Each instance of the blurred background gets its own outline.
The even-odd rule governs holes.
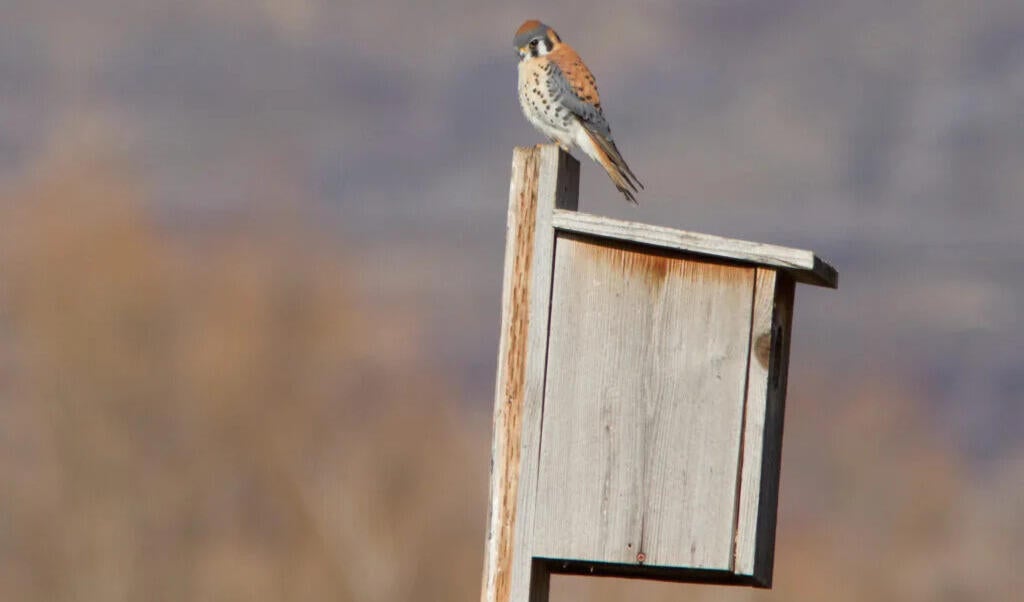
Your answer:
[[[647,186],[637,209],[626,204],[594,164],[583,161],[581,207],[594,213],[814,250],[838,266],[840,291],[801,287],[797,293],[774,591],[556,577],[551,600],[815,600],[932,601],[1011,600],[1024,588],[1024,319],[1024,4],[1017,0],[730,0],[559,2],[252,0],[1,0],[0,30],[0,600],[330,600],[339,601],[476,600],[479,593],[505,216],[512,147],[541,141],[518,112],[512,33],[525,18],[542,18],[583,55],[595,74],[621,150]]]

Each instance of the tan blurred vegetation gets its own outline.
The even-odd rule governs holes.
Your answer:
[[[359,303],[359,288],[338,244],[317,235],[310,218],[285,210],[261,210],[218,231],[178,238],[163,231],[146,208],[144,192],[112,164],[67,157],[44,163],[4,198],[0,206],[2,291],[0,322],[0,399],[4,418],[0,433],[0,600],[390,600],[468,598],[477,590],[486,441],[474,420],[455,415],[450,392],[432,371],[413,316],[389,315]]]
[[[0,600],[328,600],[341,601],[474,600],[478,595],[483,536],[489,425],[436,371],[421,333],[425,316],[369,303],[341,244],[284,198],[188,235],[162,226],[146,204],[146,192],[120,163],[65,154],[42,161],[0,200],[0,402],[4,417],[0,430]],[[789,405],[775,591],[556,577],[552,601],[585,600],[1009,600],[1024,587],[1020,571],[1006,570],[1008,560],[1024,555],[1024,526],[1019,515],[1024,453],[976,475],[930,422],[920,394],[878,383],[838,389],[824,374],[820,382],[796,386]]]

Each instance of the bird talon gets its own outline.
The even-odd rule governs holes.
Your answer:
[[[557,145],[559,148],[568,153],[570,150],[566,144],[557,139],[553,138],[549,138],[550,142]]]

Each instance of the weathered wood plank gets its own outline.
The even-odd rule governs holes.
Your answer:
[[[755,268],[686,260],[678,264],[678,273],[668,277],[663,295],[668,300],[659,319],[663,322],[662,332],[653,332],[656,349],[648,368],[661,381],[657,397],[652,397],[646,407],[649,417],[647,455],[644,543],[648,564],[724,570],[731,569],[738,462],[745,392],[751,308],[753,301]]]
[[[778,498],[781,473],[781,458],[790,348],[795,285],[793,279],[782,273],[776,277],[775,307],[772,320],[772,343],[770,349],[770,368],[765,417],[764,449],[762,463],[762,479],[760,484],[758,520],[754,575],[759,586],[767,588],[771,586],[773,572]]]
[[[523,454],[520,463],[520,486],[517,503],[520,516],[515,527],[515,539],[521,543],[516,545],[512,569],[512,586],[509,600],[516,602],[537,597],[536,590],[530,582],[534,555],[532,533],[536,503],[536,491],[544,400],[544,387],[547,359],[548,326],[555,238],[552,216],[555,209],[574,210],[578,203],[579,163],[571,156],[554,145],[539,145],[532,151],[537,153],[538,169],[534,217],[533,262],[530,279],[527,354],[525,360],[526,379],[523,400],[523,422],[520,446],[533,453]]]
[[[557,241],[549,345],[549,357],[535,538],[538,554],[544,557],[730,570],[738,453],[754,281],[754,268],[694,261],[682,255],[562,233]]]
[[[512,552],[519,470],[522,402],[522,390],[525,378],[524,366],[527,322],[526,301],[530,271],[538,163],[536,154],[518,148],[514,151],[508,211],[500,335],[493,420],[489,507],[485,549],[482,602],[496,602],[509,599]]]
[[[520,459],[520,484],[517,502],[519,517],[515,526],[515,539],[519,542],[514,548],[510,601],[533,600],[538,596],[538,586],[531,582],[534,553],[532,533],[536,503],[536,489],[544,399],[544,386],[547,358],[548,326],[555,234],[551,219],[555,209],[575,210],[578,200],[579,162],[553,145],[540,145],[532,149],[537,155],[538,165],[531,272],[528,297],[528,323],[525,364],[526,376],[522,400],[523,420],[520,444],[523,450],[529,450]],[[499,597],[498,602],[506,602]]]
[[[773,311],[775,306],[776,270],[769,268],[757,268],[751,325],[744,419],[744,430],[740,454],[740,475],[736,525],[734,560],[734,574],[754,576],[757,545],[757,531],[765,431],[765,416],[769,383],[769,368],[772,344]]]
[[[554,232],[550,217],[555,207],[574,208],[577,204],[579,165],[573,158],[551,145],[532,148],[517,148],[514,154],[509,203],[502,304],[502,325],[500,335],[493,426],[490,497],[481,600],[485,602],[524,601],[538,596],[538,589],[530,584],[532,556],[528,546],[533,507],[537,457],[523,451],[538,449],[545,360]]]
[[[560,230],[605,237],[613,239],[737,261],[752,263],[781,268],[790,273],[797,281],[836,289],[839,276],[833,267],[810,251],[735,239],[621,220],[572,211],[556,211],[553,217],[553,225]]]
[[[633,563],[641,551],[642,517],[644,416],[633,409],[644,380],[644,370],[633,370],[628,367],[645,360],[635,349],[653,329],[644,275],[633,273],[624,265],[609,271],[612,263],[644,259],[561,235],[556,245],[554,285],[549,343],[549,360],[541,459],[541,481],[538,490],[538,510],[535,533],[537,553],[543,557]],[[611,297],[618,302],[612,306],[603,302]]]
[[[502,304],[502,324],[495,398],[489,513],[482,602],[547,602],[550,571],[575,571],[644,578],[771,585],[794,279],[835,288],[836,270],[809,252],[576,213],[579,163],[552,145],[516,150],[510,194]]]

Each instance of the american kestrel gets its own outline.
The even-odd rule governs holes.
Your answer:
[[[620,154],[611,136],[609,124],[603,114],[594,76],[573,48],[562,41],[554,30],[537,20],[528,20],[519,27],[514,38],[514,45],[519,55],[518,72],[518,91],[520,104],[527,119],[543,134],[567,151],[576,146],[603,167],[619,191],[631,202],[637,204],[635,193],[644,188]]]

